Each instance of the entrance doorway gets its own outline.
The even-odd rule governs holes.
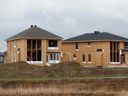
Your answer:
[[[98,52],[95,54],[95,62],[96,66],[102,66],[103,65],[102,62],[103,64],[102,60],[103,58],[102,57],[102,53]]]

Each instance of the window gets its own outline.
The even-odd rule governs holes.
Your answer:
[[[75,43],[75,49],[79,49],[78,43]]]
[[[82,62],[85,62],[85,54],[82,54]]]
[[[49,47],[58,47],[58,41],[56,40],[49,40]]]
[[[90,47],[91,47],[91,43],[89,42],[87,42],[87,46]]]
[[[55,60],[55,61],[59,60],[60,53],[50,53],[50,60]]]
[[[91,62],[91,54],[88,54],[88,62]]]
[[[127,48],[128,50],[128,42],[125,42],[124,46],[126,50]]]
[[[74,59],[76,59],[76,55],[74,53],[73,58]]]
[[[16,41],[13,41],[13,47],[16,48]]]
[[[46,58],[47,63],[59,63],[60,61],[60,53],[47,53]]]
[[[119,62],[119,42],[110,42],[110,62]]]
[[[96,52],[103,52],[103,49],[96,49]]]
[[[27,61],[41,61],[41,40],[27,40]]]

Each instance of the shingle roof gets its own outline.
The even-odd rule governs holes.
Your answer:
[[[21,38],[25,38],[29,39],[33,38],[40,39],[62,39],[62,37],[58,36],[47,31],[36,26],[29,28],[11,37],[6,40],[8,41],[9,40],[13,40]]]
[[[126,41],[128,41],[128,38],[123,37],[113,34],[106,32],[100,32],[102,33],[98,32],[96,33],[88,33],[81,35],[71,38],[64,40],[64,42],[71,42],[84,41],[102,41],[109,40],[107,41],[111,40],[109,41],[113,40]]]

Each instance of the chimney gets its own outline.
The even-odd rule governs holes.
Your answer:
[[[37,25],[34,25],[34,27],[37,27]]]
[[[96,34],[100,33],[100,31],[94,31],[95,35]]]
[[[33,28],[33,25],[29,26],[32,28]]]

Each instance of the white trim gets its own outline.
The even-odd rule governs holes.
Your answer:
[[[87,62],[81,62],[85,64]]]
[[[89,64],[93,62],[88,62]]]
[[[91,45],[87,45],[87,47],[91,47]]]
[[[76,49],[76,51],[79,51],[79,49]]]
[[[60,63],[60,60],[50,60],[46,63]]]
[[[108,62],[111,64],[122,64],[119,62]]]
[[[13,48],[17,48],[16,44],[15,46],[14,44]]]
[[[73,58],[75,60],[78,58]]]
[[[119,53],[120,53],[121,56],[122,52],[121,49]]]
[[[25,61],[29,64],[43,64],[43,62],[41,61]]]
[[[49,50],[60,49],[57,47],[48,47]]]

